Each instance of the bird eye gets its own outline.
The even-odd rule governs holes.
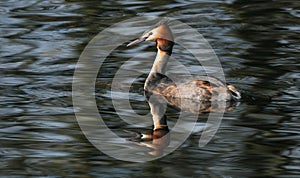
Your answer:
[[[149,38],[153,33],[154,32],[149,32],[147,38]]]
[[[145,40],[150,37],[153,33],[154,32],[149,32],[148,35],[143,38]]]

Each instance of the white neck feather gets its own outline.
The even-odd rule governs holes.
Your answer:
[[[150,73],[158,73],[165,74],[167,64],[169,60],[169,56],[170,57],[166,52],[162,51],[159,49],[158,49],[156,57],[154,62]]]
[[[166,67],[170,57],[166,52],[159,49],[158,49],[156,57],[151,70],[146,80],[144,88],[148,88],[149,81],[153,78],[155,73],[165,74],[166,70]]]

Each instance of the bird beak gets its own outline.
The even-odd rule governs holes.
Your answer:
[[[127,45],[127,47],[132,46],[143,42],[147,39],[143,37],[141,37],[131,42]]]

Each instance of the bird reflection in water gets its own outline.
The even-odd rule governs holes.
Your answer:
[[[166,107],[169,107],[178,111],[190,113],[196,115],[203,113],[218,112],[231,111],[235,109],[239,102],[229,101],[225,102],[225,106],[220,102],[214,102],[213,104],[209,101],[203,101],[199,102],[186,99],[174,98],[170,97],[170,98],[155,94],[145,92],[146,99],[149,105],[153,121],[153,129],[137,129],[127,130],[127,132],[134,136],[126,140],[134,142],[151,149],[148,154],[155,157],[159,157],[163,155],[165,148],[169,146],[170,140],[170,132],[167,122],[167,116],[165,115]],[[197,129],[194,131],[197,132]],[[200,131],[204,128],[200,129]]]

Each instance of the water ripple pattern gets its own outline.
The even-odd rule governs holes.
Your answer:
[[[298,1],[282,0],[267,0],[255,1],[233,0],[196,1],[184,0],[160,1],[128,0],[104,1],[90,0],[86,1],[74,0],[2,0],[0,4],[0,122],[0,177],[141,177],[210,177],[299,177],[300,173],[300,76],[299,72],[300,66],[300,6]],[[164,17],[168,16],[186,23],[196,29],[208,40],[220,59],[227,81],[240,89],[243,96],[240,105],[234,110],[225,114],[218,132],[209,144],[202,148],[197,147],[201,133],[201,127],[207,118],[206,114],[200,115],[194,134],[173,153],[161,159],[146,163],[130,163],[118,161],[107,156],[92,146],[82,134],[74,116],[71,96],[73,72],[80,54],[89,41],[102,30],[120,21],[139,16],[155,16]],[[107,126],[114,129],[115,133],[121,136],[129,137],[123,130],[128,129],[127,125],[118,118],[109,99],[110,91],[110,84],[115,73],[124,62],[138,53],[144,54],[139,61],[126,66],[128,70],[139,71],[145,66],[150,69],[152,61],[149,57],[155,49],[145,44],[132,49],[121,46],[113,51],[102,67],[96,83],[95,99]],[[130,102],[138,114],[146,114],[150,111],[144,97],[142,87],[146,76],[141,75],[131,87]],[[175,45],[173,53],[192,73],[198,75],[203,72],[202,67],[197,64],[186,50]],[[168,123],[171,128],[177,121],[178,111],[167,109]],[[123,144],[116,140],[116,144]],[[124,93],[119,93],[120,98]]]

